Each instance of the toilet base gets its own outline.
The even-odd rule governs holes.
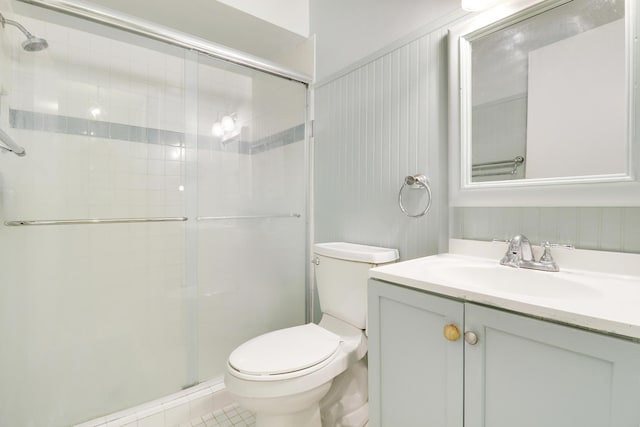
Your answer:
[[[295,427],[321,427],[321,421],[319,405],[317,404],[303,411],[291,414],[278,414],[256,413],[256,427]]]
[[[329,381],[321,385],[310,390],[288,396],[255,398],[236,394],[233,390],[229,390],[231,397],[239,403],[242,407],[255,413],[256,421],[256,427],[321,427],[322,424],[321,419],[319,402],[327,393],[331,389],[332,381]]]
[[[330,390],[320,403],[322,421],[324,426],[347,427],[363,427],[368,420],[368,370],[366,357],[350,366],[346,371],[334,378],[332,386]]]

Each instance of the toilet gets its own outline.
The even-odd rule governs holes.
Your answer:
[[[398,257],[398,250],[341,242],[314,244],[315,273],[322,318],[318,325],[311,323],[270,332],[247,341],[234,350],[229,357],[224,381],[228,392],[240,405],[256,414],[256,427],[363,427],[368,421],[368,393],[366,356],[367,350],[366,324],[367,314],[367,290],[368,270],[373,267],[396,261]]]

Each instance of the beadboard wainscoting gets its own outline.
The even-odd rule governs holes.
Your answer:
[[[399,248],[401,260],[433,254],[446,247],[448,215],[447,176],[447,106],[446,30],[441,27],[316,88],[314,149],[315,153],[315,240],[319,242],[337,240]],[[433,194],[433,203],[430,211],[423,217],[409,219],[398,207],[398,193],[405,176],[421,173],[429,179]],[[418,212],[425,200],[415,202],[412,211]]]
[[[533,242],[538,243],[546,241],[572,244],[577,248],[621,252],[640,253],[640,208],[636,207],[454,207],[451,213],[451,237],[478,240],[507,239],[516,234],[524,234]]]

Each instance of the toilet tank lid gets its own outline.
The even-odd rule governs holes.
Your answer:
[[[380,264],[394,261],[399,258],[398,250],[389,248],[371,246],[342,242],[329,242],[325,243],[318,243],[314,244],[314,254],[340,259],[373,264]]]

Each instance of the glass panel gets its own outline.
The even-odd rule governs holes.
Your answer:
[[[198,58],[198,152],[197,157],[198,207],[198,273],[199,307],[198,312],[199,380],[222,375],[228,355],[235,347],[247,339],[270,330],[305,323],[305,290],[302,285],[305,274],[305,203],[306,174],[305,121],[306,89],[304,85],[209,58],[203,55]]]
[[[171,393],[189,383],[185,373],[188,358],[183,311],[185,225],[181,222],[143,224],[59,225],[36,227],[2,227],[0,266],[1,300],[0,340],[8,351],[0,352],[0,425],[66,426]],[[184,133],[184,60],[182,51],[147,42],[145,47],[106,36],[110,32],[93,33],[66,17],[52,23],[18,14],[9,15],[35,34],[48,40],[48,50],[28,53],[20,48],[22,34],[7,26],[1,34],[6,54],[2,65],[10,64],[11,78],[3,87],[1,128],[27,149],[25,158],[5,153],[0,159],[3,220],[58,220],[100,218],[182,217],[187,213],[179,186],[185,175],[181,146]]]
[[[307,157],[305,140],[306,86],[209,58],[89,22],[16,3],[16,12],[0,10],[6,18],[18,21],[31,32],[48,40],[49,48],[38,53],[21,50],[22,34],[10,25],[0,30],[0,128],[28,151],[24,158],[0,151],[0,221],[186,217],[188,221],[175,222],[20,226],[0,225],[0,369],[0,426],[68,426],[174,393],[197,382],[222,377],[229,352],[242,341],[266,330],[304,323]],[[298,214],[293,217],[197,221],[198,216]],[[227,114],[231,120],[222,136],[213,136],[211,128]]]

